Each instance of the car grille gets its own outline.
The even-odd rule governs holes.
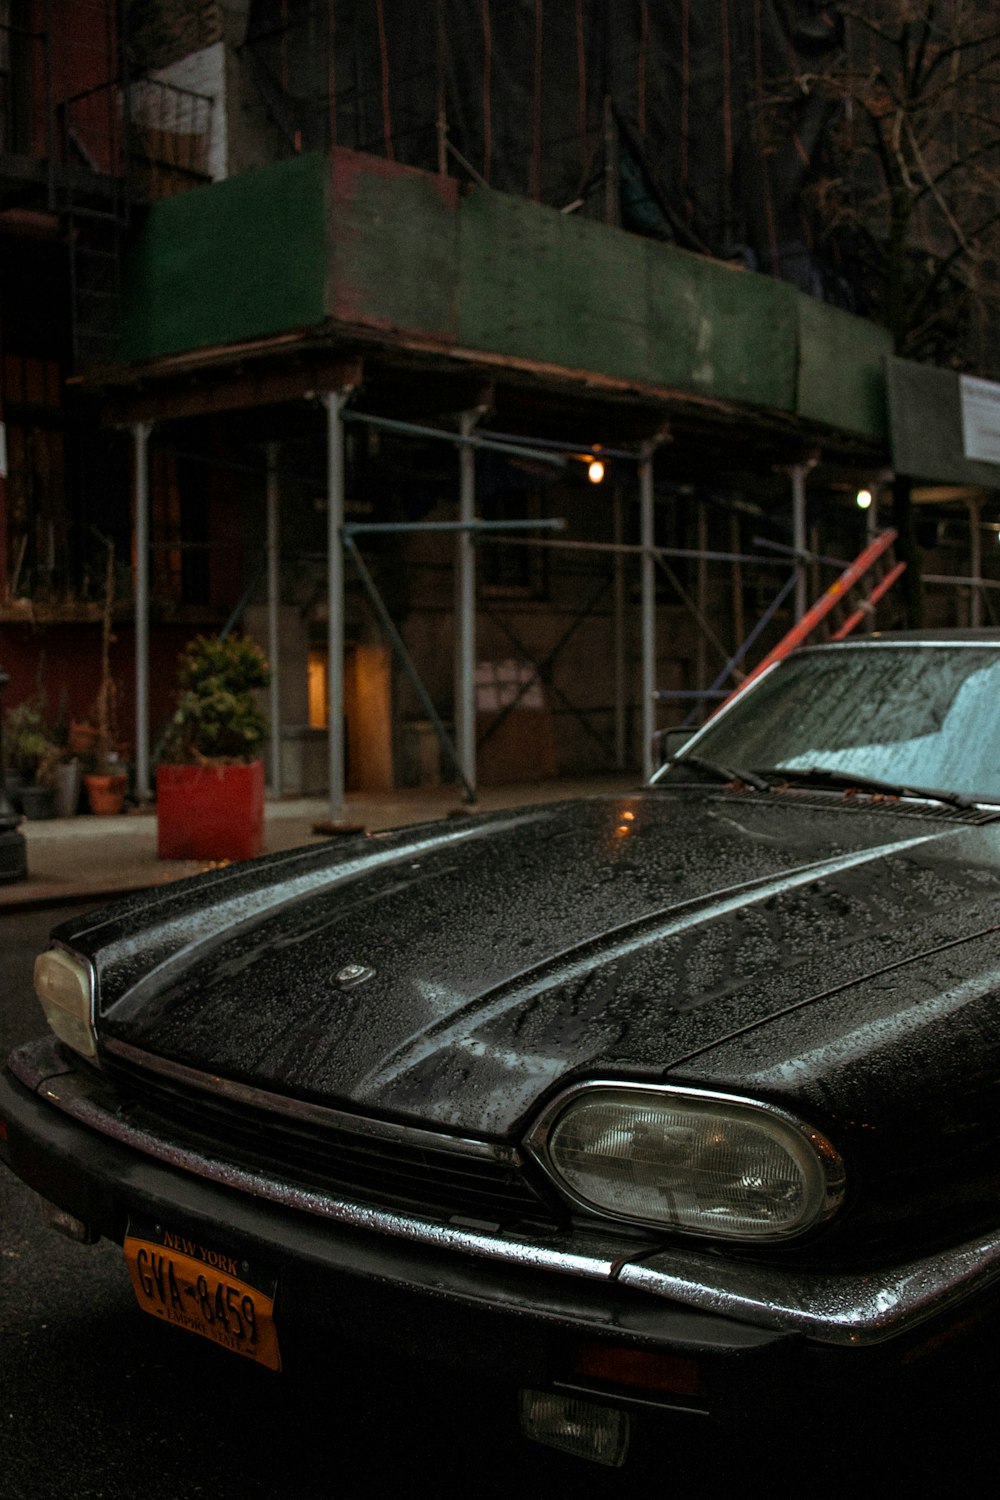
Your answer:
[[[562,1205],[526,1176],[521,1161],[510,1151],[493,1154],[463,1153],[458,1144],[429,1145],[406,1139],[407,1132],[371,1134],[360,1120],[353,1128],[348,1117],[329,1112],[338,1122],[331,1127],[260,1109],[152,1072],[122,1058],[106,1056],[103,1069],[130,1121],[162,1133],[165,1128],[175,1142],[210,1151],[244,1168],[277,1176],[299,1185],[344,1194],[356,1201],[435,1215],[443,1219],[499,1228],[526,1221],[555,1227],[569,1217]]]

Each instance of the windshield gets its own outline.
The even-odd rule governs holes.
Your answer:
[[[848,773],[916,788],[957,792],[982,801],[1000,801],[1000,649],[986,645],[883,644],[810,651],[782,662],[684,747],[675,763],[681,768],[686,752],[722,765],[753,770],[776,769],[792,773],[818,769]]]

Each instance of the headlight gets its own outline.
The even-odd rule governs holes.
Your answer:
[[[746,1241],[783,1239],[800,1233],[834,1212],[843,1193],[843,1167],[839,1156],[825,1137],[780,1110],[748,1100],[693,1090],[608,1084],[586,1086],[553,1103],[535,1126],[527,1144],[564,1193],[590,1211],[639,1224]]]
[[[49,1025],[58,1038],[85,1057],[96,1057],[96,1040],[93,1024],[93,987],[90,968],[84,961],[60,949],[51,949],[37,956],[34,969],[35,990]]]

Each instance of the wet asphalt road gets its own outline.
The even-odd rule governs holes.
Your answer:
[[[317,1500],[321,1497],[500,1496],[707,1495],[729,1491],[751,1496],[881,1494],[886,1487],[919,1495],[991,1493],[1000,1442],[989,1411],[957,1428],[951,1415],[936,1426],[900,1412],[873,1453],[859,1454],[852,1434],[831,1426],[818,1411],[814,1431],[790,1433],[775,1452],[723,1452],[697,1429],[672,1444],[652,1485],[637,1473],[605,1471],[522,1441],[512,1397],[414,1364],[362,1366],[348,1353],[274,1376],[186,1334],[164,1328],[137,1311],[119,1247],[105,1242],[89,1247],[73,1244],[47,1228],[40,1200],[0,1168],[0,1500]],[[29,983],[33,958],[61,913],[51,911],[0,918],[0,1055],[43,1029]]]

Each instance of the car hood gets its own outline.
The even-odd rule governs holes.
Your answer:
[[[1000,889],[1000,827],[953,814],[832,796],[698,791],[688,788],[558,804],[307,850],[195,882],[95,925],[62,930],[62,939],[91,954],[100,979],[102,1036],[258,1088],[387,1116],[503,1138],[515,1133],[540,1100],[571,1077],[661,1078],[702,1051],[787,1012],[817,1006],[848,986],[909,964],[984,927],[983,897]]]

